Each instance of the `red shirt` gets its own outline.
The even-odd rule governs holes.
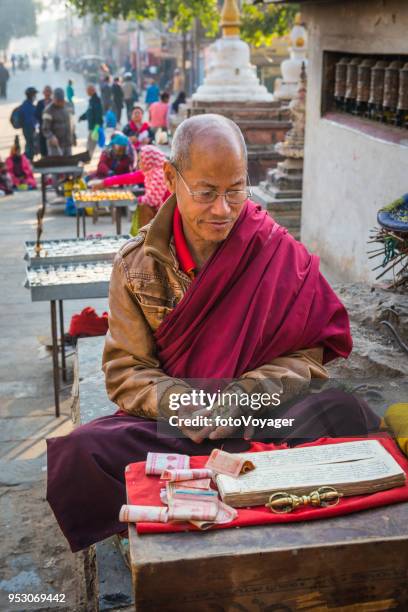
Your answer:
[[[181,215],[177,205],[176,206],[173,218],[173,232],[176,254],[182,271],[193,277],[196,268],[196,264],[189,250],[184,234]]]

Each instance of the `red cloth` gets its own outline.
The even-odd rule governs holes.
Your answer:
[[[352,347],[348,316],[344,307],[319,271],[319,258],[310,253],[280,226],[259,206],[248,200],[230,234],[211,257],[194,280],[181,301],[168,315],[155,333],[159,361],[167,375],[180,378],[238,378],[243,374],[271,361],[275,358],[295,351],[320,345],[324,347],[324,363],[338,356],[347,357]]]
[[[173,218],[173,233],[176,253],[181,269],[188,274],[192,273],[196,269],[196,264],[189,250],[184,234],[181,215],[177,206],[176,205]]]
[[[102,313],[102,316],[98,316],[94,308],[90,307],[86,307],[78,314],[74,314],[71,319],[68,335],[75,337],[84,336],[96,336],[105,335],[108,330],[108,313],[106,312]]]
[[[238,509],[238,517],[232,523],[212,527],[212,529],[221,529],[276,523],[298,522],[302,521],[333,517],[391,504],[408,501],[408,485],[367,495],[362,495],[342,498],[337,506],[322,508],[316,508],[306,507],[288,514],[274,514],[267,508],[263,506],[256,506],[249,508]],[[130,468],[125,472],[128,500],[128,504],[161,506],[160,493],[163,484],[157,476],[145,476],[145,462],[131,463]],[[137,523],[138,534],[189,531],[198,531],[196,527],[188,523],[179,524],[167,523]],[[408,461],[401,453],[392,439],[386,434],[369,435],[369,439],[378,439],[408,474]],[[296,447],[321,445],[355,441],[359,438],[323,438],[316,441],[300,445]],[[267,450],[279,450],[288,446],[253,442],[248,452],[253,452]],[[204,467],[208,457],[197,456],[190,458],[190,467],[195,468]]]

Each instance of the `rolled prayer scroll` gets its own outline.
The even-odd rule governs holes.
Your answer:
[[[210,501],[218,499],[218,491],[211,489],[205,490],[201,489],[187,488],[181,486],[175,483],[167,483],[166,491],[168,500],[179,499],[189,500],[193,501],[197,500]]]
[[[182,481],[200,479],[212,478],[213,474],[212,470],[204,468],[203,469],[199,469],[165,469],[161,475],[161,480],[176,481]]]
[[[164,470],[176,470],[189,468],[190,462],[190,456],[172,453],[161,453],[149,452],[147,455],[145,471],[146,475],[161,475]]]
[[[217,524],[225,524],[231,522],[236,518],[238,514],[237,510],[218,500],[218,510],[217,515],[214,521],[196,521],[194,520],[190,522],[201,530],[206,530]]]
[[[207,478],[203,479],[190,480],[182,481],[176,481],[176,484],[185,487],[199,489],[205,489],[205,490],[210,488],[211,480],[210,478]]]
[[[219,524],[223,524],[228,523],[236,519],[238,515],[238,511],[234,508],[230,506],[219,500],[218,501],[218,512],[216,518],[215,523]]]
[[[166,523],[168,520],[168,509],[165,507],[148,506],[128,505],[122,505],[119,516],[119,521],[124,522],[157,522]]]
[[[168,513],[169,520],[174,521],[189,521],[193,520],[204,521],[214,521],[218,512],[218,506],[217,502],[196,500],[198,501],[191,501],[175,499],[170,502]]]
[[[240,475],[252,470],[256,468],[251,461],[246,460],[244,456],[236,455],[217,449],[213,449],[206,464],[206,467],[212,469],[215,473],[224,474],[236,478]]]

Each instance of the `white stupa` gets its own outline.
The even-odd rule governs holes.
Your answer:
[[[280,101],[291,100],[296,96],[300,80],[302,65],[307,66],[307,33],[301,22],[301,14],[297,13],[295,23],[289,35],[290,41],[290,57],[282,62],[281,67],[282,79],[279,86],[274,93],[274,99]]]
[[[225,0],[221,15],[222,37],[210,45],[208,62],[206,75],[203,83],[192,96],[193,101],[208,102],[273,102],[273,97],[260,82],[256,74],[256,68],[250,62],[250,49],[248,44],[241,40],[239,36],[240,28],[240,15],[236,0]]]

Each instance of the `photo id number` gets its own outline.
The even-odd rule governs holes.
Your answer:
[[[39,594],[27,593],[12,593],[8,595],[9,603],[42,603],[49,602],[66,603],[66,594],[49,594],[43,593]]]

